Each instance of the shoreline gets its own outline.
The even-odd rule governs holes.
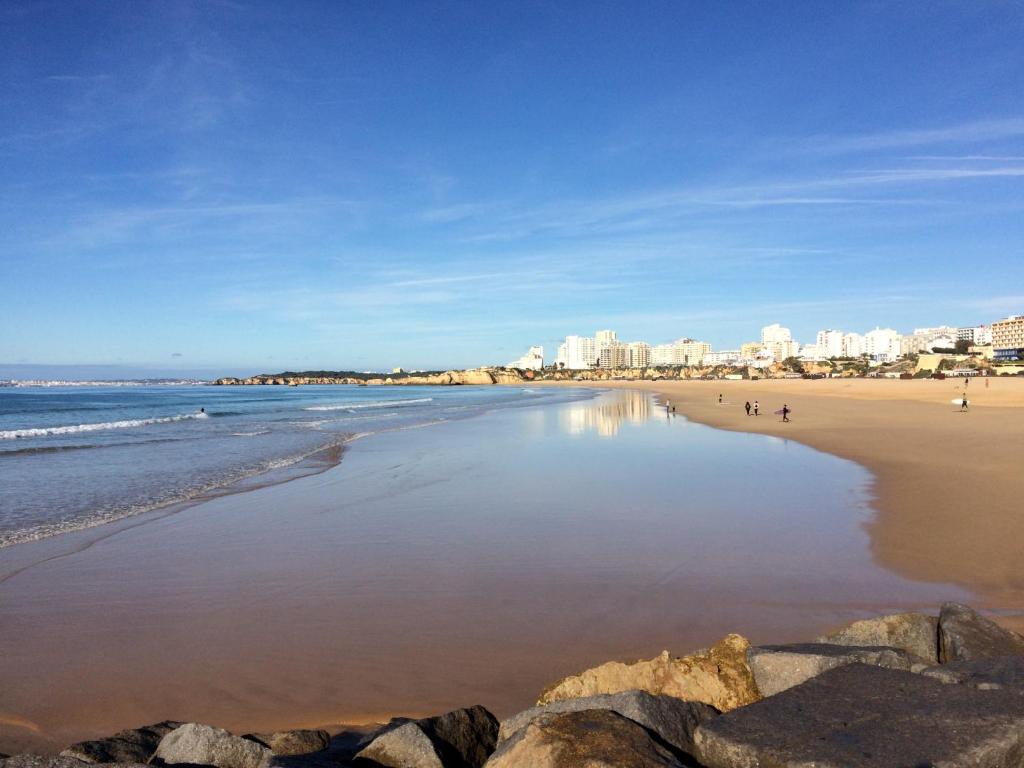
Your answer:
[[[968,392],[972,408],[962,415],[951,400],[963,392],[963,382],[826,379],[817,380],[604,382],[588,380],[587,387],[615,390],[627,389],[656,394],[662,404],[670,399],[678,413],[695,422],[718,429],[783,437],[863,466],[875,478],[871,492],[875,518],[865,525],[876,563],[909,579],[934,583],[954,583],[976,594],[981,607],[1000,616],[1000,624],[1024,630],[1024,581],[1019,574],[1024,522],[1015,510],[1024,494],[1024,477],[1018,465],[1024,453],[1024,381],[995,379],[986,389],[979,380]],[[794,410],[791,423],[783,423],[773,412],[785,403]],[[742,404],[760,399],[762,415],[746,417]],[[544,382],[535,386],[576,386],[577,382]]]

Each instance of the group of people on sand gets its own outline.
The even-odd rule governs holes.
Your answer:
[[[747,401],[744,406],[747,416],[751,415],[752,412],[754,416],[759,416],[759,403],[756,399],[753,403]],[[792,409],[789,409],[788,404],[784,404],[781,411],[775,412],[782,415],[782,422],[790,422],[789,415]]]

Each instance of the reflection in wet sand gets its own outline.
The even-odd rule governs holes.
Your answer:
[[[559,410],[559,424],[567,434],[578,435],[591,431],[602,437],[613,437],[619,434],[619,430],[624,423],[641,424],[652,417],[652,399],[647,393],[624,391],[619,398],[604,398],[572,404]]]

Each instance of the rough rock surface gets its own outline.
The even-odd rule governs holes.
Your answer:
[[[1024,757],[1024,703],[1019,693],[1007,690],[981,690],[961,685],[945,685],[922,675],[859,664],[834,669],[773,697],[715,719],[698,728],[695,737],[699,759],[708,768],[804,768],[811,765],[855,768],[938,766],[945,768],[1000,768],[1020,764]]]
[[[615,712],[636,722],[659,737],[667,744],[677,750],[688,754],[693,752],[693,733],[700,724],[718,715],[714,708],[699,702],[689,702],[670,696],[656,696],[643,691],[629,691],[621,693],[563,700],[526,710],[511,717],[502,722],[498,738],[498,746],[542,715],[578,711],[603,709]]]
[[[937,618],[919,613],[910,612],[857,621],[831,634],[817,638],[814,642],[851,646],[884,646],[898,648],[931,664],[938,663],[937,648]]]
[[[639,724],[611,710],[599,709],[541,715],[501,744],[487,764],[487,768],[680,768],[685,764],[654,736]]]
[[[256,742],[233,735],[222,729],[196,723],[187,723],[163,736],[153,758],[167,764],[187,763],[225,768],[265,768],[273,756],[271,750]]]
[[[730,634],[710,649],[674,659],[666,651],[653,659],[630,663],[610,662],[559,681],[544,691],[538,701],[538,706],[560,700],[635,690],[705,703],[721,711],[728,711],[756,701],[760,698],[746,658],[749,642],[740,635]]]
[[[331,740],[330,734],[326,731],[320,730],[297,729],[271,733],[249,734],[243,737],[257,742],[269,748],[276,756],[289,756],[309,754],[327,749]]]
[[[955,603],[945,603],[940,612],[938,628],[939,663],[1016,655],[1024,655],[1024,637],[1003,628],[978,614],[968,606]]]
[[[0,768],[82,768],[83,762],[74,758],[63,756],[41,756],[29,754],[23,754],[0,759]],[[117,763],[108,763],[109,768],[149,768],[143,763],[129,763],[119,762]]]
[[[860,663],[907,671],[911,670],[911,662],[906,652],[893,648],[859,647],[816,643],[751,647],[748,652],[748,661],[761,696],[772,696],[831,669],[853,663]]]
[[[147,763],[155,752],[163,736],[181,726],[181,722],[165,721],[160,723],[122,731],[108,738],[76,743],[61,752],[61,756],[69,757],[89,763],[109,763],[118,762]]]
[[[1024,656],[1008,656],[966,661],[953,662],[925,669],[921,674],[949,684],[961,684],[983,689],[1006,688],[1020,689],[1024,693]]]
[[[481,705],[470,708],[455,710],[440,716],[415,720],[396,720],[384,728],[356,756],[356,761],[370,761],[388,768],[480,768],[494,750],[499,729],[498,720]]]

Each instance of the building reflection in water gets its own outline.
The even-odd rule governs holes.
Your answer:
[[[592,431],[603,437],[613,437],[617,435],[622,424],[628,421],[634,424],[639,424],[650,419],[652,415],[652,402],[650,396],[644,393],[623,391],[613,395],[600,397],[594,400],[571,404],[559,409],[559,427],[568,434],[577,435]]]

